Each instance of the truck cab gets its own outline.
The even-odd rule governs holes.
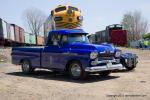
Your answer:
[[[73,79],[76,79],[85,78],[88,74],[93,73],[98,73],[103,76],[106,76],[110,74],[112,70],[122,69],[122,65],[120,61],[121,54],[122,52],[111,45],[109,44],[102,44],[98,45],[90,43],[87,37],[88,33],[81,29],[62,29],[60,30],[54,30],[49,32],[49,34],[46,45],[45,47],[41,47],[37,48],[38,47],[28,48],[23,47],[21,48],[13,48],[12,51],[12,63],[15,64],[21,64],[22,66],[22,70],[24,73],[28,73],[32,72],[35,68],[44,68],[49,69],[55,71],[60,71],[68,73]]]

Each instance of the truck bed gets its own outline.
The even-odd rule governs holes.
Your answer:
[[[31,63],[32,66],[39,67],[41,66],[41,53],[44,47],[16,47],[12,48],[12,55],[11,53],[12,57],[12,63],[18,65],[19,63],[20,65],[22,61],[26,59],[29,59]]]

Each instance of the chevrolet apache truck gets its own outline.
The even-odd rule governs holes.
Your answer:
[[[122,54],[121,50],[117,49],[113,46],[109,44],[103,44],[99,45],[93,44],[90,43],[87,37],[87,33],[81,29],[63,29],[59,30],[54,30],[49,32],[49,34],[46,45],[45,47],[16,47],[12,48],[12,63],[18,65],[22,65],[22,69],[23,73],[28,74],[32,73],[35,69],[36,68],[41,68],[48,69],[53,71],[57,71],[64,72],[68,73],[70,77],[74,79],[78,79],[85,78],[88,74],[93,73],[97,73],[102,76],[106,76],[108,75],[114,70],[122,69],[124,65],[125,66],[128,66],[130,62],[130,69],[136,66],[135,60],[133,55],[131,55],[129,62],[128,59],[128,55],[130,54]],[[133,60],[131,60],[132,58],[133,56]]]

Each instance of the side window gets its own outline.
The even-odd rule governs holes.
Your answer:
[[[56,8],[55,11],[56,12],[58,12],[66,10],[66,7],[58,7],[60,8]]]
[[[62,35],[61,43],[63,44],[68,43],[68,36],[66,35]]]
[[[48,44],[51,45],[58,45],[58,44],[60,40],[60,36],[61,38],[60,34],[51,34]]]

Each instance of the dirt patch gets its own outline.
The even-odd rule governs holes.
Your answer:
[[[2,48],[1,46],[0,51],[0,63],[3,62],[11,62],[11,55],[10,57],[11,53],[11,48]]]
[[[0,99],[3,100],[150,100],[150,65],[150,60],[149,55],[150,57],[150,51],[146,51],[133,49],[120,48],[124,51],[128,51],[136,53],[139,57],[139,63],[136,69],[132,71],[128,72],[125,70],[118,71],[111,74],[110,76],[106,77],[101,77],[97,75],[92,75],[88,78],[89,79],[76,81],[72,80],[66,76],[59,74],[55,74],[49,71],[42,70],[38,70],[34,73],[32,75],[28,75],[28,76],[21,73],[21,71],[20,66],[16,66],[9,63],[0,63]]]

